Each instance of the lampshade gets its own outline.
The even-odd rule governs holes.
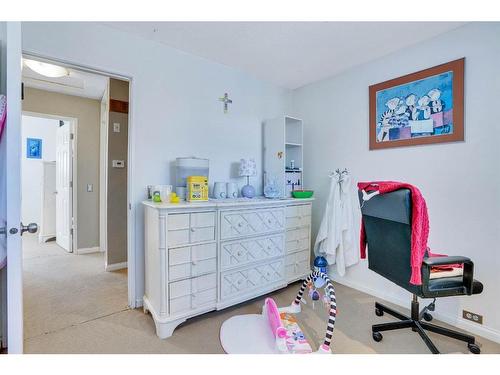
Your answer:
[[[239,176],[256,176],[257,172],[256,168],[256,164],[255,159],[252,158],[248,159],[241,159],[240,161],[239,172]]]

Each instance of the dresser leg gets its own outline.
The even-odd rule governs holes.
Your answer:
[[[177,326],[186,321],[185,317],[180,319],[168,322],[157,322],[155,319],[156,332],[157,336],[161,339],[163,339],[168,338],[172,336],[173,332]]]

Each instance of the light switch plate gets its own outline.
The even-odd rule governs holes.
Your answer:
[[[87,184],[87,192],[93,192],[93,184]]]
[[[112,163],[112,167],[115,168],[124,168],[125,166],[125,161],[123,160],[113,160]]]
[[[113,130],[114,132],[119,133],[120,131],[120,123],[113,123]]]

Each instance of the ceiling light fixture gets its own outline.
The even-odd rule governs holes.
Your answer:
[[[69,76],[69,71],[67,68],[60,66],[42,62],[28,59],[24,59],[24,64],[29,68],[35,72],[41,75],[48,77],[56,78],[60,77]]]

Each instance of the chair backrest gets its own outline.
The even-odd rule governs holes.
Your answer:
[[[410,259],[411,255],[411,214],[412,210],[410,189],[402,189],[396,191],[375,196],[363,203],[361,191],[358,191],[368,249],[368,256],[369,268],[375,272],[413,293],[417,292],[418,287],[409,284],[411,273]]]

